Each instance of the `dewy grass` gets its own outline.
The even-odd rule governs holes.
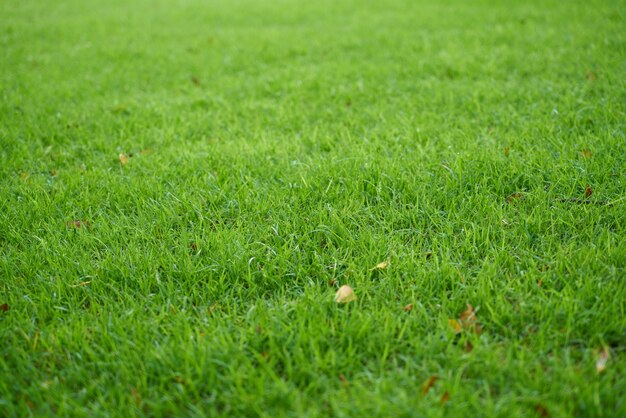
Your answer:
[[[623,1],[312,1],[64,1],[0,0],[0,416],[469,416],[626,417],[626,271],[625,6]],[[357,301],[335,304],[335,291],[344,284],[353,287]],[[461,318],[469,303],[474,309],[476,323]]]

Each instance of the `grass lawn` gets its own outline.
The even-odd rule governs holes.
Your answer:
[[[128,416],[615,417],[626,416],[626,1],[543,1],[193,0],[0,0],[0,416]],[[335,292],[343,285],[350,285],[358,299],[350,303],[335,303]]]

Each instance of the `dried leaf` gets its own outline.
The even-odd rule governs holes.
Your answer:
[[[442,396],[440,400],[440,404],[443,405],[450,400],[450,396],[448,391],[445,391]]]
[[[607,362],[609,358],[609,352],[607,348],[605,348],[598,353],[595,365],[596,371],[599,374],[603,372],[606,368]]]
[[[199,79],[195,76],[191,76],[191,81],[194,85],[199,86],[201,84]]]
[[[474,350],[472,349],[474,348],[472,343],[470,341],[466,341],[464,345],[464,348],[465,352],[469,353]]]
[[[438,379],[438,376],[434,375],[432,375],[421,385],[421,389],[423,394],[426,395]]]
[[[412,310],[413,308],[413,304],[409,304],[407,305],[403,308],[404,312],[408,312]]]
[[[543,405],[539,404],[538,404],[535,406],[535,410],[540,417],[543,418],[550,418],[550,415],[548,411]]]
[[[332,279],[328,281],[328,286],[332,286],[331,287],[335,286],[336,282],[337,283],[336,279]]]
[[[508,196],[507,195],[506,202],[509,203],[515,203],[515,202],[523,200],[525,197],[525,195],[523,193],[519,192],[515,192]]]
[[[2,303],[4,304],[0,305],[0,311],[5,312],[9,311],[10,309],[9,305],[6,303]]]
[[[82,228],[88,229],[91,227],[89,221],[85,221],[76,219],[66,222],[66,227],[69,228],[81,229]]]
[[[457,334],[461,333],[463,329],[461,324],[458,320],[454,319],[449,319],[448,322],[448,324],[453,331]]]
[[[591,186],[589,185],[587,185],[585,191],[585,197],[589,197],[593,194],[593,190]]]
[[[129,156],[123,153],[120,153],[119,156],[119,160],[122,165],[124,165],[128,164],[129,160]]]
[[[389,262],[390,261],[386,260],[379,263],[374,267],[370,269],[370,271],[377,270],[381,270],[385,269],[389,266]]]
[[[478,334],[482,331],[482,325],[479,324],[477,320],[476,311],[471,304],[467,304],[466,309],[460,315],[459,319],[449,319],[448,322],[449,325],[456,334],[460,333],[464,330],[470,330]]]
[[[467,303],[466,310],[461,313],[460,318],[461,322],[464,323],[474,323],[476,320],[476,314],[474,309],[472,305]]]
[[[588,149],[585,149],[581,150],[581,155],[585,158],[590,158],[592,156],[592,152]]]
[[[142,402],[142,399],[137,389],[133,387],[132,389],[131,387],[131,396],[133,399],[133,400],[137,406],[141,406]]]
[[[356,296],[352,288],[348,285],[344,285],[340,287],[336,293],[335,298],[335,302],[340,303],[348,303],[356,300]]]

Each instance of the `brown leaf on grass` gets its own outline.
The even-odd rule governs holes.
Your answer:
[[[585,191],[585,197],[589,197],[593,194],[593,190],[591,186],[589,185],[587,185]]]
[[[421,386],[422,394],[426,395],[436,382],[439,378],[435,375],[431,375]]]
[[[350,286],[346,285],[344,285],[340,287],[336,293],[335,298],[335,302],[340,303],[348,303],[356,300],[356,296],[353,290]]]
[[[339,374],[339,376],[338,376],[341,383],[344,387],[347,387],[349,384],[348,379],[343,374]]]
[[[472,323],[476,321],[476,313],[472,305],[467,303],[465,311],[461,312],[460,319],[462,323]]]
[[[56,177],[58,175],[58,171],[55,169],[54,169],[49,172],[49,173],[51,177]]]
[[[526,196],[522,193],[520,192],[516,192],[506,197],[506,202],[510,204],[515,203],[524,199],[525,197]]]
[[[89,222],[90,221],[74,219],[76,220],[67,221],[66,223],[66,227],[69,228],[81,229],[82,228],[89,229],[91,226]]]
[[[4,312],[8,312],[10,309],[9,305],[6,303],[2,303],[4,304],[0,305],[0,311]]]
[[[472,331],[479,335],[482,330],[482,326],[477,320],[476,311],[471,304],[467,304],[466,309],[460,315],[459,319],[449,319],[448,322],[449,325],[456,334],[460,333],[464,330]]]
[[[595,367],[598,374],[602,373],[606,368],[607,363],[609,358],[609,352],[607,348],[606,347],[602,349],[602,350],[598,352],[596,359]]]
[[[337,283],[336,279],[332,279],[328,281],[328,286],[332,287],[335,286],[336,282]]]
[[[126,154],[124,153],[120,153],[118,157],[121,164],[123,165],[127,165],[130,157]]]
[[[474,348],[472,343],[470,341],[466,341],[464,344],[464,348],[465,352],[469,353],[474,350],[472,349]]]
[[[370,269],[370,271],[377,270],[382,270],[386,269],[389,265],[390,264],[388,260],[386,260],[379,263],[374,267]]]
[[[536,404],[535,409],[536,413],[542,418],[550,418],[550,415],[546,407],[540,404]]]
[[[450,396],[448,391],[445,391],[441,397],[440,402],[441,405],[443,405],[450,400]]]
[[[582,149],[581,151],[581,155],[585,158],[590,158],[592,156],[592,152],[588,149]]]
[[[404,312],[408,312],[412,310],[413,308],[413,304],[409,303],[411,304],[406,305],[403,309]]]
[[[191,76],[191,81],[195,86],[199,86],[201,84],[199,79],[195,76]]]
[[[137,389],[133,387],[132,389],[131,387],[131,396],[133,399],[134,403],[138,406],[140,406],[142,402],[142,399]]]

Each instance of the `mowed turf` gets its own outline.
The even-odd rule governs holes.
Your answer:
[[[622,1],[342,1],[58,0],[0,0],[0,416],[374,416],[626,417],[626,4]],[[353,287],[357,301],[335,304],[334,294],[341,285]],[[475,322],[467,319],[468,303],[475,309]]]

